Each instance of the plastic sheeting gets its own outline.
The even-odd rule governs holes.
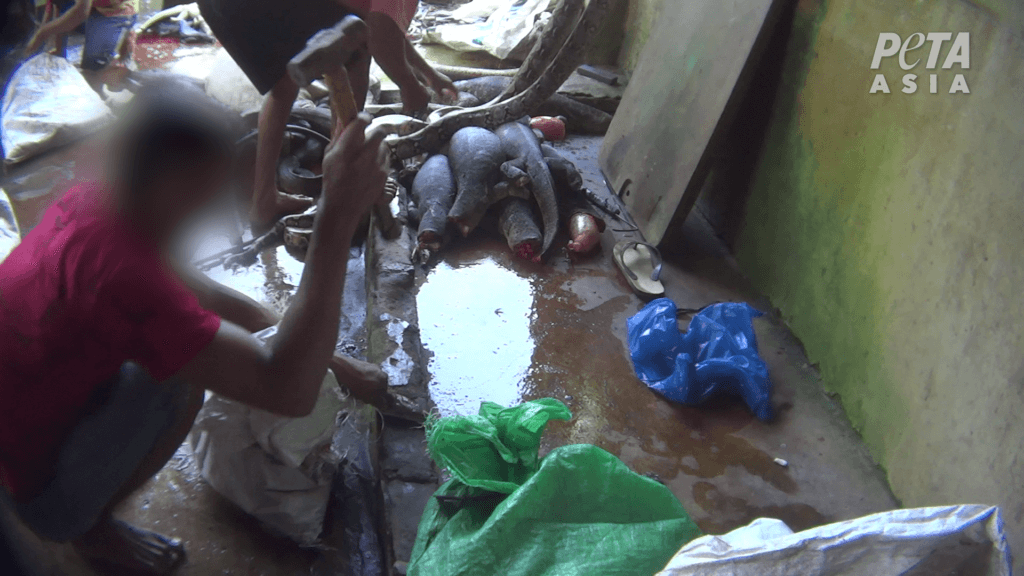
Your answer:
[[[1,263],[20,242],[20,231],[9,199],[4,191],[0,188],[0,261]]]
[[[688,405],[698,405],[715,396],[725,394],[741,397],[758,419],[766,422],[772,418],[771,387],[767,366],[758,354],[752,319],[763,314],[744,303],[722,303],[708,306],[695,315],[685,333],[679,332],[676,304],[666,297],[651,302],[627,321],[627,338],[632,362],[637,376],[652,389],[671,400]]]
[[[27,59],[13,75],[4,94],[0,123],[0,136],[7,163],[16,163],[46,150],[70,143],[98,129],[112,118],[111,112],[74,66],[64,59],[45,53]]]
[[[990,576],[1011,576],[1011,557],[998,508],[978,505],[966,505],[900,510],[876,514],[794,533],[780,520],[762,518],[722,536],[704,536],[691,542],[678,551],[659,576],[897,576],[951,576],[955,575]]]
[[[505,0],[474,0],[452,11],[451,16],[457,20],[469,20],[469,23],[443,24],[426,31],[425,40],[442,44],[452,49],[466,52],[475,51],[485,51],[501,59],[507,58],[524,41],[539,22],[538,18],[547,10],[551,0],[523,0],[519,2],[509,2]],[[482,21],[473,21],[481,18],[487,18]]]
[[[289,537],[303,545],[314,545],[321,534],[333,479],[341,458],[330,449],[332,437],[337,427],[338,414],[354,408],[354,399],[341,399],[339,386],[332,372],[328,370],[322,385],[319,398],[311,414],[303,418],[288,418],[275,415],[214,395],[208,399],[196,419],[190,437],[190,443],[202,476],[214,489],[274,531]],[[256,335],[266,340],[276,331],[273,327]]]
[[[408,570],[409,576],[494,576],[544,576],[634,574],[650,574],[662,567],[679,546],[700,534],[674,495],[664,485],[635,473],[613,455],[593,445],[562,445],[540,460],[538,453],[541,434],[549,419],[569,419],[569,410],[555,399],[541,399],[510,408],[484,402],[478,415],[444,418],[428,424],[428,448],[439,465],[446,467],[455,477],[440,487],[427,505],[421,519]]]

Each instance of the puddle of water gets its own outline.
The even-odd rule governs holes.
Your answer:
[[[219,265],[204,272],[208,277],[271,307],[279,314],[284,314],[297,291],[305,265],[289,253],[283,245],[262,252],[256,263],[246,267],[225,268]],[[342,313],[339,324],[339,351],[351,356],[365,359],[365,324],[366,310],[365,265],[362,247],[352,247],[349,256],[343,296]],[[230,219],[199,223],[191,239],[195,246],[188,250],[194,262],[219,253],[242,241],[252,237],[247,229],[243,230],[240,224],[231,225]]]
[[[774,515],[803,528],[822,523],[826,518],[811,507],[796,501],[797,480],[747,437],[749,426],[760,426],[744,405],[726,399],[717,404],[694,408],[675,405],[649,391],[635,376],[625,343],[626,320],[642,306],[609,261],[570,265],[554,257],[544,268],[512,260],[503,244],[482,239],[451,247],[439,264],[427,274],[417,297],[422,341],[432,355],[428,365],[431,376],[430,392],[442,415],[475,413],[483,399],[507,405],[549,396],[565,402],[574,414],[571,422],[550,422],[542,439],[542,455],[555,446],[576,443],[594,444],[618,456],[634,471],[659,477],[688,507],[702,529],[716,531],[731,529],[762,515]]]
[[[476,414],[482,401],[491,401],[506,406],[517,405],[522,399],[534,349],[534,341],[531,331],[534,297],[531,281],[489,256],[462,266],[439,262],[421,285],[417,298],[421,337],[424,345],[432,354],[428,367],[432,375],[431,395],[442,416]]]
[[[304,265],[295,259],[281,246],[262,253],[258,262],[250,266],[231,269],[217,267],[205,272],[211,279],[230,287],[256,300],[272,306],[280,314],[286,309],[297,289]]]

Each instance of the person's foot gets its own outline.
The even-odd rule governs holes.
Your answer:
[[[313,198],[288,194],[275,190],[272,194],[262,196],[267,200],[255,201],[249,216],[254,236],[259,235],[269,230],[279,218],[287,215],[300,213],[313,206]]]
[[[150,575],[168,575],[185,560],[185,549],[180,539],[167,537],[151,531],[141,529],[111,518],[106,518],[79,539],[74,542],[75,549],[86,560],[125,571]]]
[[[425,75],[427,84],[441,99],[443,103],[451,105],[458,101],[458,91],[449,77],[434,70],[430,69]]]
[[[403,112],[410,114],[426,109],[431,99],[430,95],[425,86],[417,81],[411,81],[405,86],[400,87],[400,94],[403,105]]]

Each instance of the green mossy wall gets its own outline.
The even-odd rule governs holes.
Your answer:
[[[781,311],[821,371],[826,387],[840,396],[849,417],[887,473],[894,492],[908,506],[977,502],[1001,505],[1019,556],[1024,556],[1024,501],[1018,480],[1024,477],[1024,462],[1017,458],[1024,436],[1024,234],[1024,58],[1020,4],[1012,2],[833,0],[799,2],[771,120],[754,175],[735,254],[742,268]],[[924,63],[918,66],[919,90],[914,94],[900,93],[903,72],[894,57],[881,64],[892,94],[868,94],[875,72],[869,67],[879,32],[913,33],[934,31],[971,32],[971,67],[964,72],[971,94],[946,94],[955,71],[937,70],[940,94],[930,94]]]

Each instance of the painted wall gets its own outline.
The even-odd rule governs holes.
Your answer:
[[[908,506],[978,502],[1002,505],[1020,572],[1024,567],[1024,458],[1018,457],[1024,443],[1024,93],[1024,7],[1014,0],[979,1],[802,0],[796,9],[782,74],[735,249],[739,263],[789,322],[887,474],[894,492]],[[879,71],[869,69],[879,32],[900,34],[970,31],[970,69],[963,72],[971,94],[945,94],[956,71],[937,70],[939,94],[929,94],[924,61],[914,70],[922,80],[917,94],[901,94],[903,71],[894,57],[883,62]],[[868,94],[876,71],[885,74],[892,94]],[[907,58],[928,57],[928,45]]]
[[[649,36],[655,17],[664,4],[666,0],[628,0],[624,10],[624,27],[622,43],[618,58],[618,65],[630,74],[636,66],[641,51]]]

